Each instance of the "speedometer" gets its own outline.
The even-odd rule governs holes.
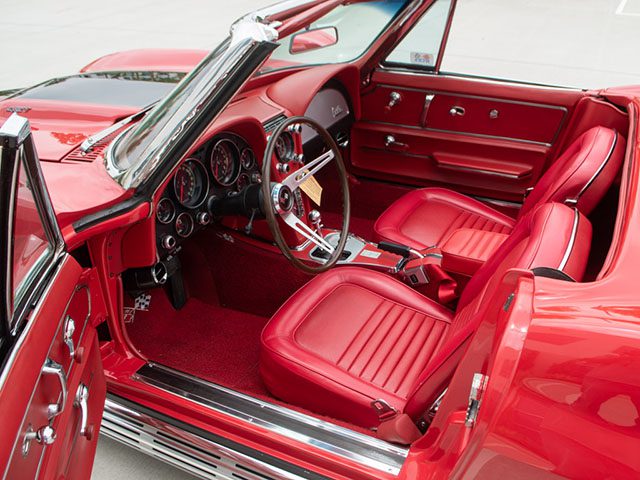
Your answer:
[[[231,186],[236,180],[240,172],[240,154],[236,145],[228,139],[224,139],[217,142],[211,151],[210,166],[212,172],[215,180],[222,186]]]
[[[175,195],[180,204],[188,208],[195,208],[202,204],[206,198],[208,191],[208,176],[205,168],[200,162],[194,159],[189,159],[180,166],[174,177],[174,189]]]

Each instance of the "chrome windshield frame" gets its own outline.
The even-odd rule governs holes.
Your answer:
[[[122,155],[121,149],[139,140],[135,133],[145,135],[143,129],[147,127],[144,120],[124,132],[110,145],[105,154],[105,166],[109,174],[125,189],[137,189],[148,181],[155,173],[160,165],[165,164],[174,150],[174,146],[184,140],[188,132],[192,134],[191,126],[196,124],[205,111],[215,103],[216,116],[226,107],[232,95],[225,95],[224,104],[216,104],[218,91],[231,81],[232,74],[249,54],[262,44],[272,44],[279,36],[274,27],[260,22],[253,12],[235,22],[231,28],[231,35],[214,50],[188,75],[181,82],[197,81],[191,91],[186,93],[180,105],[165,119],[165,123],[141,150],[140,154],[136,161],[130,163],[117,156]],[[158,112],[173,100],[173,92],[162,100],[147,114],[148,118]],[[235,85],[236,90],[242,85]]]

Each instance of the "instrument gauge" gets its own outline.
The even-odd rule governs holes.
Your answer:
[[[174,220],[176,212],[175,205],[170,199],[165,197],[160,200],[157,206],[156,213],[156,217],[159,223],[166,225],[170,223]]]
[[[249,170],[253,168],[256,164],[254,152],[250,148],[246,148],[241,151],[240,162],[242,166],[245,170]]]
[[[284,132],[276,139],[275,150],[276,156],[278,160],[283,163],[287,163],[293,158],[294,152],[294,142],[293,138],[290,133]]]
[[[176,232],[180,237],[185,238],[192,234],[194,229],[195,224],[193,218],[189,213],[183,212],[177,218],[175,224],[175,228]]]
[[[236,145],[231,141],[227,139],[222,139],[216,143],[212,150],[210,160],[210,166],[214,179],[222,186],[230,186],[236,181],[240,172],[240,154]]]
[[[242,173],[238,178],[237,182],[236,183],[236,189],[239,193],[240,192],[245,189],[245,188],[251,184],[251,180],[248,174],[246,173]]]
[[[195,208],[202,204],[206,198],[209,189],[208,180],[208,175],[203,165],[198,161],[194,159],[188,159],[179,168],[174,177],[174,193],[179,203],[183,206],[189,208]]]

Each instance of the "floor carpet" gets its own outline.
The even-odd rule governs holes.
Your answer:
[[[176,312],[172,307],[163,291],[157,289],[153,294],[149,311],[138,311],[133,322],[127,325],[127,330],[132,341],[142,354],[154,361],[243,392],[264,396],[269,394],[260,379],[258,369],[259,361],[260,333],[269,319],[244,312],[207,304],[195,298],[191,298],[182,310]]]

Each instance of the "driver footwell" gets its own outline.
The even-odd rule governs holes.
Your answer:
[[[143,355],[156,362],[193,375],[254,395],[269,395],[261,381],[258,369],[259,363],[260,332],[269,319],[255,315],[206,303],[196,298],[190,298],[184,307],[178,311],[174,310],[163,290],[153,290],[148,311],[137,311],[132,322],[126,326],[132,342]]]

